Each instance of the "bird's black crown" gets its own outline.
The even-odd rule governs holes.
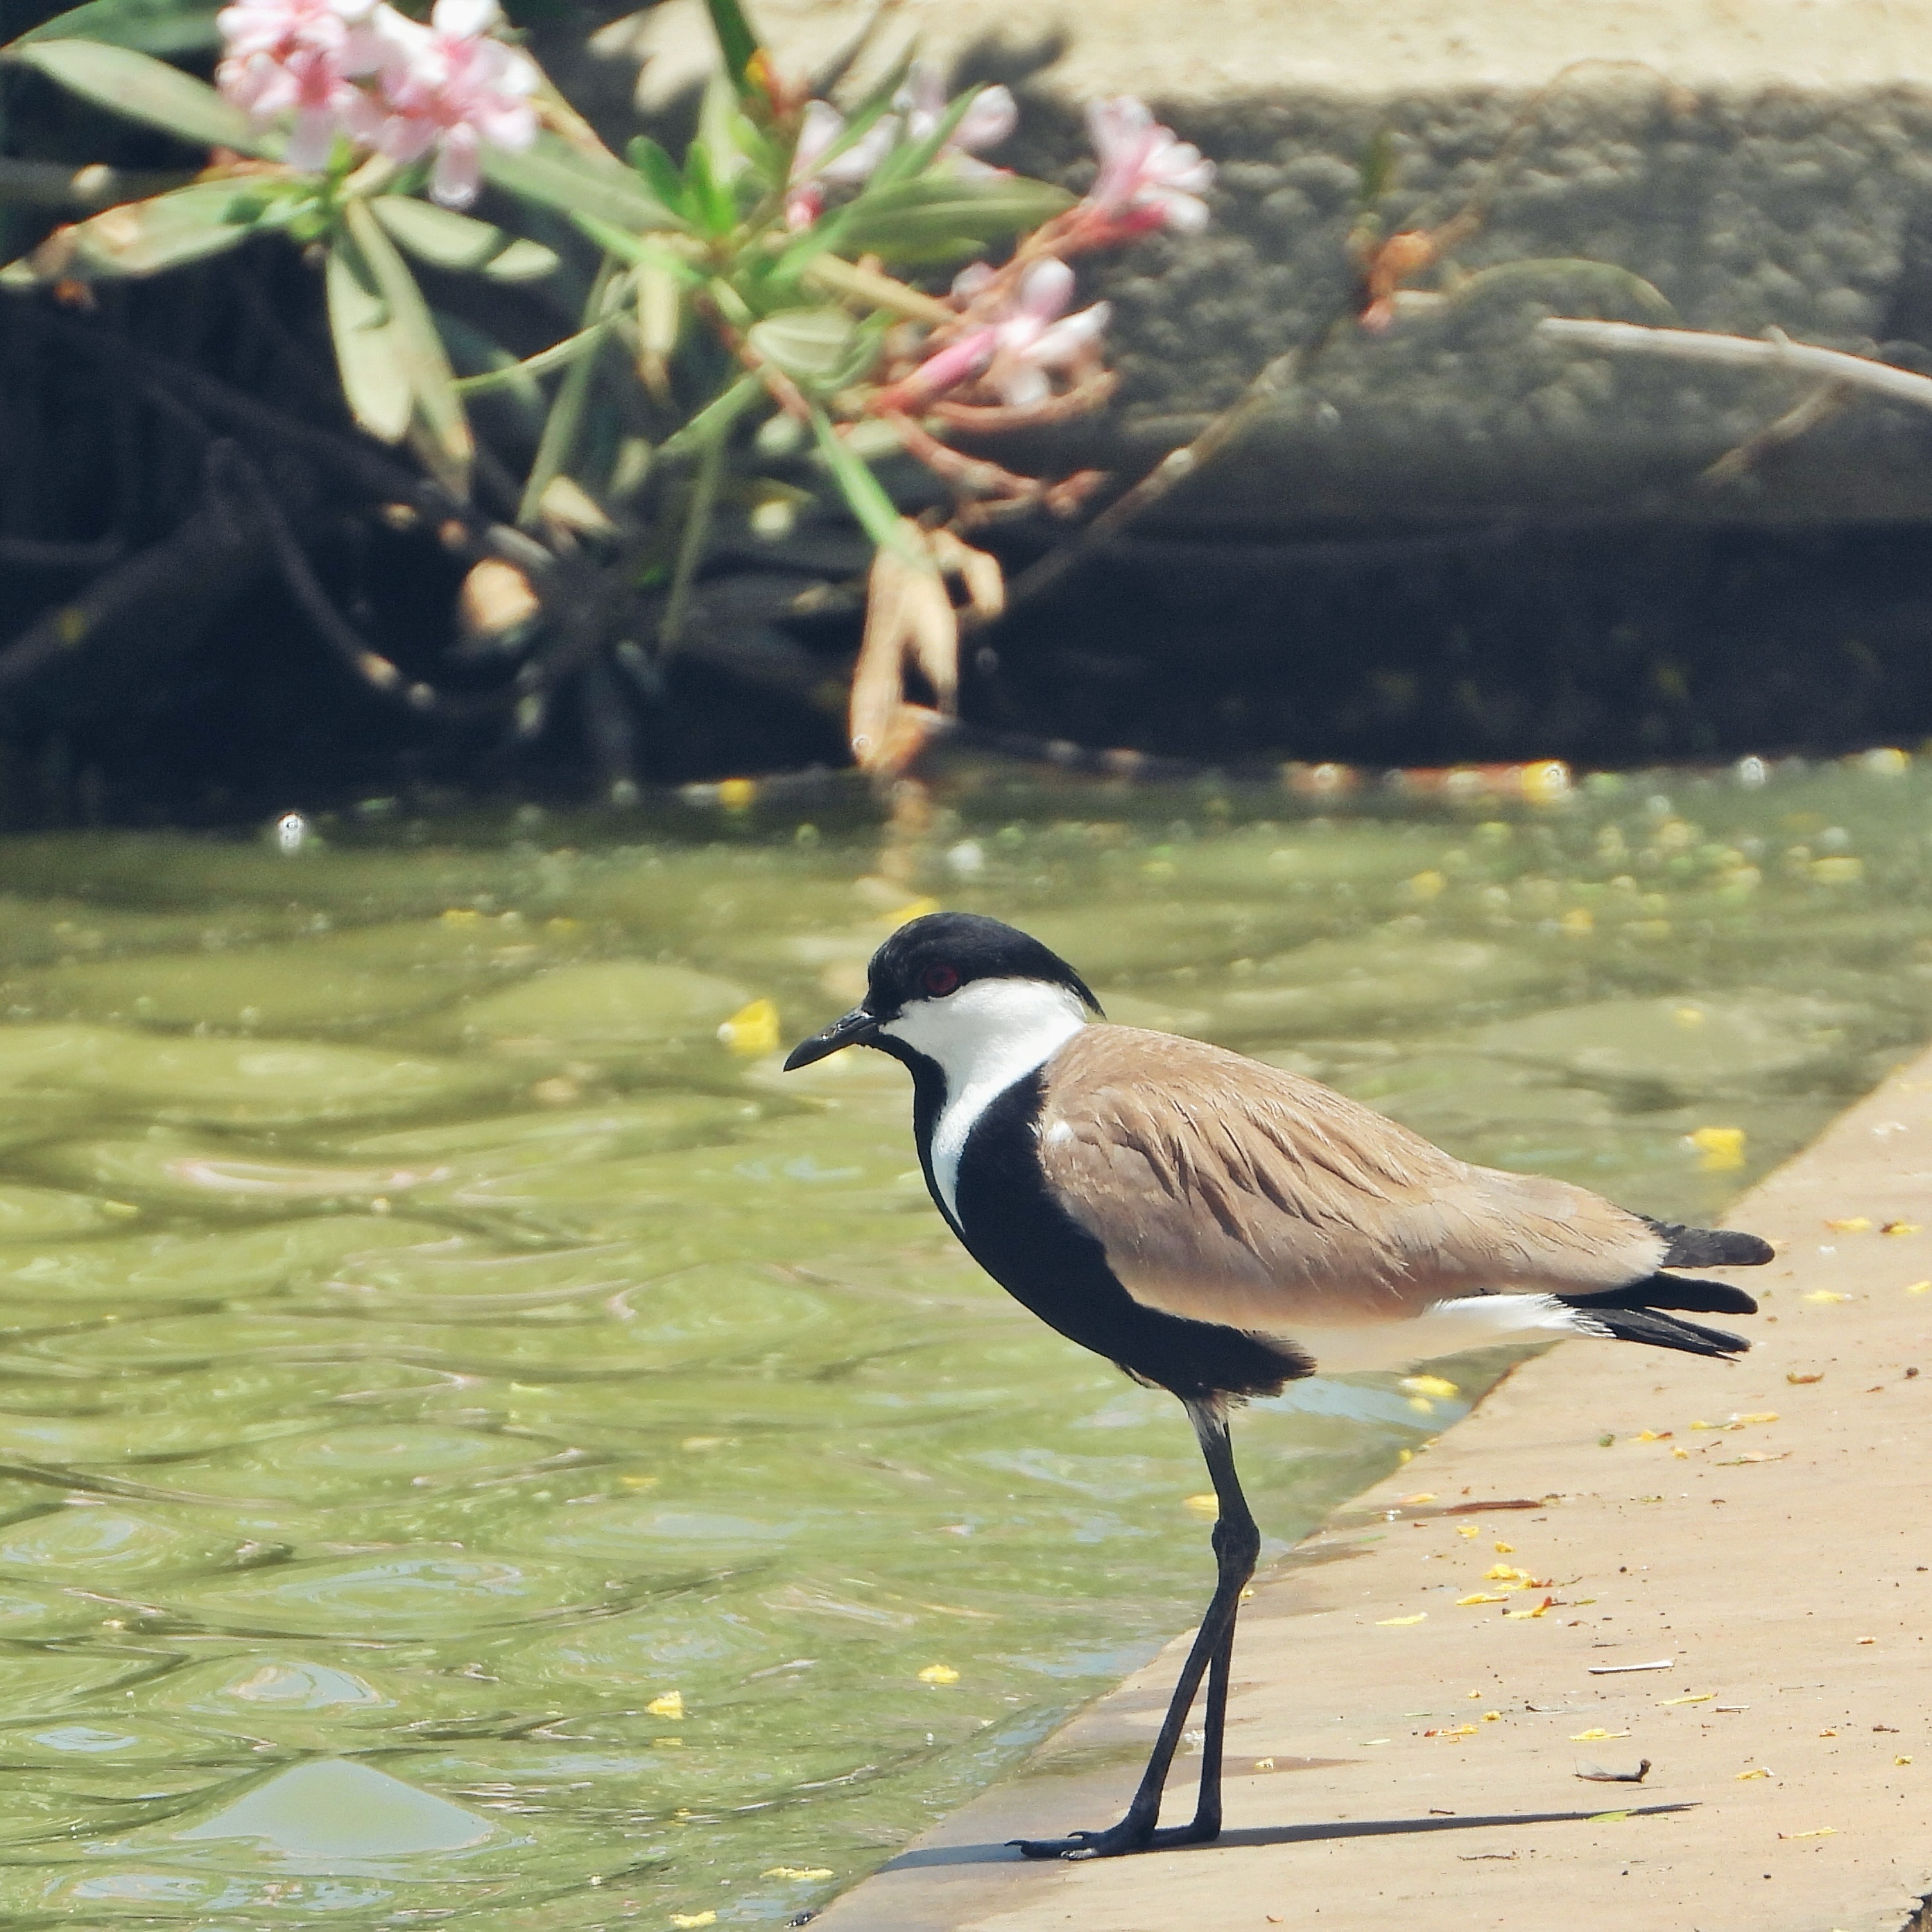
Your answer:
[[[915,918],[896,930],[874,953],[869,965],[866,1010],[880,1019],[890,1019],[910,1001],[943,997],[972,981],[992,979],[1027,979],[1064,986],[1096,1014],[1102,1010],[1092,992],[1075,970],[1037,940],[1013,927],[980,914],[943,911]]]

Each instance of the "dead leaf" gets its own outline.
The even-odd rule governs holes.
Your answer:
[[[1786,1377],[1787,1383],[1794,1385],[1804,1385],[1818,1383],[1824,1379],[1824,1372],[1801,1374],[1793,1371],[1787,1371]]]
[[[1601,1727],[1593,1726],[1576,1734],[1572,1734],[1570,1742],[1594,1742],[1627,1738],[1631,1735],[1628,1731],[1613,1732]]]
[[[1574,1775],[1586,1781],[1642,1783],[1652,1766],[1652,1760],[1645,1758],[1641,1760],[1635,1772],[1618,1772],[1593,1765],[1587,1765],[1577,1769]]]

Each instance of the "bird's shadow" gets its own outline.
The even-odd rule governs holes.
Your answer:
[[[1591,1821],[1604,1816],[1603,1810],[1574,1810],[1442,1816],[1240,1828],[1226,1830],[1210,1845],[1164,1848],[1189,1851],[1220,1848],[1257,1848],[1348,1838]],[[901,1854],[880,1868],[886,1873],[915,1869],[1021,1862],[1021,1855],[1012,1842],[982,1841],[914,1849]],[[1617,1808],[1619,1815],[1632,1818],[1683,1813],[1698,1808],[1693,1803],[1670,1803]]]

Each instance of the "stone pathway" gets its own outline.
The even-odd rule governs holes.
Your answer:
[[[1932,1054],[1859,1104],[1726,1217],[1778,1243],[1778,1259],[1750,1278],[1764,1306],[1738,1366],[1632,1348],[1570,1343],[1519,1370],[1471,1418],[1292,1552],[1244,1613],[1230,1713],[1227,1834],[1216,1846],[1082,1866],[1026,1864],[1004,1848],[1008,1838],[1112,1822],[1130,1790],[1181,1652],[1178,1644],[1052,1738],[1026,1772],[970,1804],[814,1922],[832,1932],[1176,1932],[1330,1924],[1358,1932],[1559,1925],[1567,1932],[1917,1932],[1918,1902],[1932,1887]],[[1580,1772],[1630,1773],[1650,1760],[1641,1784],[1586,1780]],[[1183,1760],[1169,1819],[1185,1814]]]

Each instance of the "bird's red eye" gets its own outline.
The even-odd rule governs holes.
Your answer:
[[[922,979],[923,989],[928,996],[943,998],[956,990],[960,982],[960,976],[957,970],[949,964],[938,963],[926,968]]]

